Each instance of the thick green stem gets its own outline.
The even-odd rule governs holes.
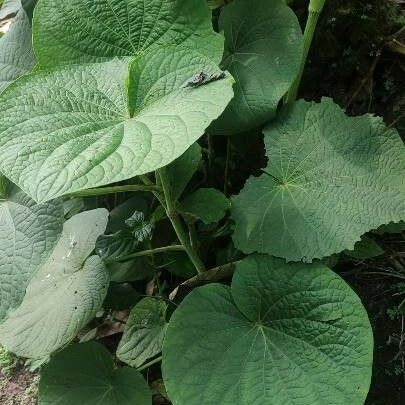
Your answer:
[[[114,258],[109,259],[106,261],[107,263],[120,262],[131,260],[131,259],[139,257],[152,255],[154,254],[163,253],[171,251],[177,251],[184,250],[184,247],[181,245],[169,245],[171,246],[166,246],[153,249],[146,250],[123,256],[119,256]]]
[[[177,236],[180,242],[183,246],[190,259],[194,265],[198,273],[202,273],[205,271],[205,267],[194,248],[192,247],[187,233],[184,228],[180,218],[175,207],[175,204],[172,198],[168,180],[166,176],[166,169],[162,168],[157,171],[156,175],[160,177],[160,181],[162,186],[165,202],[165,207],[167,216],[171,222]]]
[[[306,63],[316,27],[320,15],[325,4],[326,0],[310,0],[308,11],[308,17],[304,33],[303,44],[303,55],[299,74],[291,86],[285,98],[285,104],[291,103],[295,101],[297,96]]]
[[[163,196],[162,195],[160,187],[157,186],[155,187],[158,187],[158,190],[153,192],[153,193],[163,207],[166,209],[166,204]],[[150,178],[146,175],[142,175],[138,177],[140,178],[140,179],[145,185],[150,186],[155,184],[149,179]],[[156,176],[156,182],[158,182],[158,176]]]
[[[155,192],[160,191],[158,187],[154,185],[144,185],[140,184],[138,185],[124,185],[120,186],[104,187],[85,190],[79,192],[71,193],[70,196],[77,197],[81,197],[94,196],[119,193],[125,192],[144,191]]]

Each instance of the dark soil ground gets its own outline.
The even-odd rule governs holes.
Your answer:
[[[37,381],[37,374],[29,372],[22,367],[18,367],[8,376],[4,374],[0,371],[0,405],[34,405],[38,402],[36,401],[37,393],[36,389]]]

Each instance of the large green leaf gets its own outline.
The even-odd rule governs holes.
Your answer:
[[[395,130],[386,127],[380,118],[369,115],[349,118],[331,99],[323,99],[321,103],[300,101],[282,111],[278,119],[265,128],[265,142],[269,163],[260,177],[251,177],[240,194],[232,199],[232,217],[236,224],[233,238],[236,247],[246,253],[255,252],[266,253],[295,261],[299,260],[310,261],[352,248],[364,233],[390,221],[397,222],[405,217],[405,149],[402,141]]]
[[[20,8],[16,16],[9,29],[4,36],[0,38],[0,92],[6,88],[9,84],[22,75],[25,74],[31,70],[35,63],[34,55],[32,49],[31,28],[29,19],[24,10]]]
[[[131,63],[128,95],[124,82],[128,74],[126,63],[117,60],[100,64],[80,65],[52,71],[38,72],[21,78],[0,95],[0,171],[15,182],[28,194],[37,201],[49,200],[63,194],[122,180],[152,171],[168,164],[185,152],[202,134],[211,121],[219,116],[231,98],[233,80],[230,76],[196,87],[190,87],[186,84],[203,70],[208,75],[220,73],[218,67],[205,57],[191,51],[170,47],[154,50]]]
[[[76,404],[95,405],[152,405],[152,394],[142,375],[136,370],[129,367],[115,369],[112,357],[106,348],[99,343],[90,342],[73,345],[55,355],[42,371],[39,386],[39,405],[72,405]]]
[[[274,116],[279,102],[284,95],[299,72],[302,56],[302,35],[300,26],[294,12],[281,0],[264,1],[260,0],[235,0],[222,10],[219,21],[219,29],[224,31],[225,37],[225,49],[222,66],[231,72],[236,81],[235,88],[235,96],[219,119],[210,127],[210,131],[215,134],[230,134],[242,132],[267,122]]]
[[[27,288],[25,296],[20,306],[15,310],[10,312],[9,316],[0,327],[0,343],[10,351],[24,357],[38,358],[49,354],[58,349],[74,338],[78,331],[90,321],[101,307],[107,292],[109,280],[108,274],[101,260],[96,256],[89,256],[94,249],[97,237],[104,232],[107,224],[108,211],[104,209],[98,209],[78,214],[65,222],[62,235],[51,255],[32,279]]]
[[[363,405],[370,384],[373,347],[372,331],[366,312],[357,296],[342,279],[321,264],[306,265],[301,263],[287,264],[281,260],[262,255],[254,255],[244,260],[238,266],[230,288],[219,284],[213,284],[196,289],[187,296],[171,318],[163,349],[163,377],[170,398],[174,404],[235,405],[326,405]]]
[[[182,45],[191,49],[195,49],[219,63],[223,52],[223,37],[212,30],[211,13],[204,1],[198,0],[69,0],[41,0],[37,5],[33,23],[34,29],[34,46],[39,64],[45,67],[75,62],[99,62],[114,58],[136,55],[153,47],[170,44]]]
[[[163,341],[167,327],[166,316],[167,304],[162,300],[147,297],[140,301],[132,310],[128,319],[124,333],[117,349],[117,357],[122,361],[134,367],[138,367],[145,363],[148,359],[153,357],[160,353],[162,349]]]
[[[0,323],[6,316],[8,311],[17,307],[24,298],[26,288],[30,280],[39,268],[41,264],[51,253],[62,231],[63,217],[62,202],[58,200],[38,205],[18,189],[14,188],[7,199],[0,202]]]

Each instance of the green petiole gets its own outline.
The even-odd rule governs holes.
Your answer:
[[[308,16],[304,33],[303,44],[303,56],[300,71],[297,77],[291,86],[285,98],[285,104],[291,103],[295,101],[297,96],[306,63],[319,17],[322,11],[325,4],[326,0],[310,0],[308,8]]]

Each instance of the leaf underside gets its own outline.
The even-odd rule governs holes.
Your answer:
[[[63,217],[62,201],[58,200],[38,205],[18,189],[14,188],[7,199],[0,202],[0,324],[9,311],[19,306],[24,297],[26,288],[30,280],[38,270],[41,264],[51,253],[62,231]]]
[[[107,224],[108,211],[104,209],[97,209],[78,214],[65,222],[62,234],[52,253],[32,279],[28,285],[25,296],[20,306],[9,314],[8,318],[0,326],[0,343],[10,351],[22,357],[39,358],[50,354],[64,345],[76,336],[77,332],[90,321],[101,307],[107,292],[109,281],[108,274],[103,263],[98,256],[89,256],[94,249],[97,237],[104,232]]]

